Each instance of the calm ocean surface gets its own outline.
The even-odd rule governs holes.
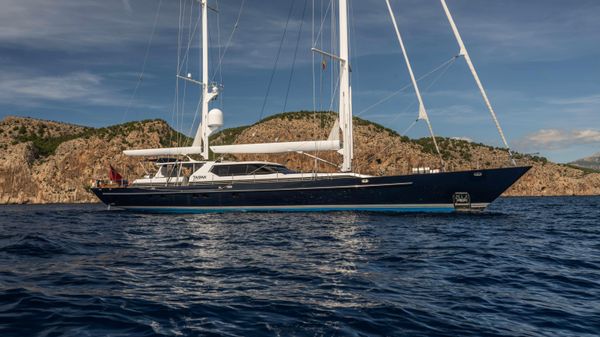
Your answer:
[[[0,206],[0,336],[152,336],[156,335],[309,336],[600,336],[600,197],[570,198],[519,198],[498,200],[484,215],[402,215],[367,213],[243,213],[195,215],[152,215],[107,210],[101,205]]]

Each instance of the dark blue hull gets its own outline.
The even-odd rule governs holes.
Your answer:
[[[94,188],[93,191],[105,204],[119,208],[156,212],[180,212],[185,213],[200,212],[247,211],[320,211],[341,210],[443,212],[482,210],[498,197],[528,171],[530,167],[505,168],[443,173],[380,177],[324,179],[284,182],[280,181],[193,185],[187,186],[108,188]]]

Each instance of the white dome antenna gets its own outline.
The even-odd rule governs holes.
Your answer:
[[[209,110],[207,125],[209,129],[210,134],[223,126],[223,113],[220,109],[216,108]]]

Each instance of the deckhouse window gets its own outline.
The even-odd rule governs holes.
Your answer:
[[[219,176],[232,176],[255,175],[259,175],[274,174],[278,173],[285,174],[296,173],[283,166],[278,165],[274,165],[255,163],[257,164],[245,164],[223,165],[217,165],[212,168],[211,172]]]

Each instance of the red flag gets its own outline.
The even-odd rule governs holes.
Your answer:
[[[119,182],[123,181],[123,177],[111,166],[113,165],[109,165],[110,168],[109,173],[109,178],[110,180],[115,182]]]

